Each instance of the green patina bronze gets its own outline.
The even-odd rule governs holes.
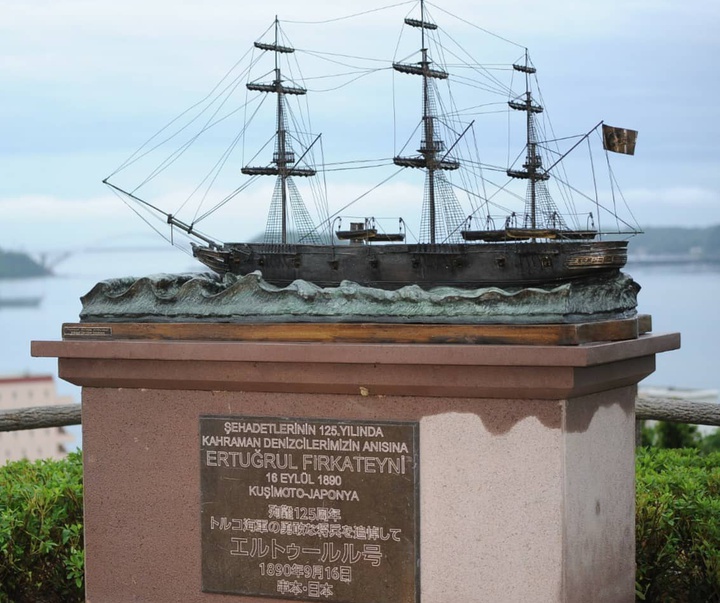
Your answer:
[[[636,315],[638,286],[629,275],[621,273],[608,277],[558,284],[554,286],[508,289],[492,287],[472,290],[453,288],[438,288],[427,291],[417,286],[409,286],[393,291],[365,287],[346,281],[337,287],[323,288],[304,281],[297,281],[286,287],[276,287],[264,281],[258,272],[243,276],[227,275],[221,278],[208,274],[153,275],[139,278],[129,277],[100,282],[82,298],[83,307],[80,317],[83,322],[186,322],[190,321],[250,323],[255,322],[393,322],[416,323],[518,324],[570,323],[629,318]]]

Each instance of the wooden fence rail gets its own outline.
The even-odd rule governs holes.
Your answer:
[[[651,398],[639,397],[636,401],[636,419],[641,420],[659,420],[678,423],[684,423],[714,426],[720,426],[720,403],[702,402],[665,398]]]
[[[76,404],[44,406],[5,410],[0,411],[0,432],[43,428],[47,428],[81,424],[81,404]]]
[[[680,423],[720,426],[720,404],[679,400],[667,398],[649,398],[639,397],[636,402],[636,419],[641,420],[659,420]],[[81,405],[77,404],[13,409],[0,411],[0,432],[64,426],[81,424]]]

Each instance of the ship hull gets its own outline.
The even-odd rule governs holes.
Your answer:
[[[425,289],[446,286],[463,288],[540,286],[615,273],[627,262],[627,241],[548,241],[531,242],[442,245],[340,245],[336,246],[291,244],[283,245],[227,243],[218,249],[197,245],[192,249],[196,258],[217,273],[242,275],[259,270],[266,281],[278,286],[285,286],[300,278],[324,287],[337,286],[345,279],[366,286],[392,290],[409,285],[417,285]]]

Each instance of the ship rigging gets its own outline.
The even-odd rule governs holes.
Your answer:
[[[601,125],[606,150],[619,151],[610,138],[625,140],[624,152],[635,144],[636,133],[599,124],[577,139],[567,152],[554,149],[537,121],[546,111],[532,91],[537,71],[527,52],[509,68],[523,80],[523,90],[518,94],[492,74],[489,84],[471,84],[474,90],[491,88],[506,95],[505,104],[510,112],[524,114],[524,144],[522,164],[503,168],[507,181],[495,184],[487,174],[502,172],[470,155],[478,148],[476,121],[483,112],[457,108],[453,95],[442,95],[439,84],[469,83],[466,73],[454,77],[437,56],[461,56],[442,42],[438,25],[430,16],[427,1],[417,2],[418,13],[404,17],[403,23],[415,36],[415,51],[380,68],[363,67],[341,76],[348,82],[372,74],[389,72],[420,78],[420,121],[405,145],[388,160],[366,160],[358,166],[365,169],[383,164],[398,168],[382,184],[405,172],[421,171],[425,176],[419,222],[411,229],[405,216],[395,218],[397,228],[387,229],[375,215],[350,219],[349,227],[343,227],[343,211],[381,190],[377,185],[330,214],[325,177],[334,169],[347,169],[345,162],[325,163],[322,136],[311,133],[310,120],[293,112],[307,97],[308,87],[286,67],[298,52],[286,37],[277,17],[264,37],[255,42],[246,69],[226,78],[187,120],[172,123],[103,181],[125,200],[162,217],[170,226],[192,238],[192,255],[218,273],[245,274],[259,269],[267,281],[282,286],[300,278],[328,287],[350,279],[364,285],[392,289],[406,285],[474,287],[493,284],[511,286],[559,282],[619,271],[626,261],[626,238],[639,230],[615,214],[615,236],[610,238],[597,225],[605,208],[598,199],[583,195],[552,170],[572,151],[598,133]],[[264,108],[268,97],[273,98],[273,136],[238,172],[249,179],[240,185],[226,186],[210,211],[196,210],[192,218],[181,218],[180,211],[166,212],[149,197],[157,179],[182,159],[205,158],[188,150],[202,134],[213,133],[239,115],[255,118]],[[249,184],[267,176],[275,179],[262,241],[227,242],[199,231],[198,224],[228,204],[246,196]],[[192,198],[205,202],[228,169],[236,180],[237,146],[245,147],[250,120],[241,124],[226,150],[181,204],[182,211]],[[133,188],[117,183],[142,160],[174,143],[173,150]],[[587,213],[562,213],[550,192],[550,183],[564,188],[563,197],[571,197],[574,192],[595,204]],[[316,203],[309,209],[297,181],[306,181]],[[463,65],[471,75],[486,75],[487,69],[474,60]],[[243,82],[247,97],[234,107],[230,100]],[[511,192],[514,181],[526,182],[525,196]],[[254,70],[270,58],[270,68],[255,77]],[[259,161],[270,145],[273,153],[264,165]],[[188,135],[186,128],[200,123],[200,132]],[[510,209],[512,200],[520,197],[523,208]],[[417,228],[416,242],[408,243],[405,238]],[[355,66],[361,59],[354,56],[342,64]],[[330,53],[331,61],[350,55]],[[413,114],[411,101],[401,115]],[[307,56],[321,56],[317,51],[303,51]],[[415,145],[416,153],[406,152],[409,145]],[[552,161],[542,158],[551,151]]]

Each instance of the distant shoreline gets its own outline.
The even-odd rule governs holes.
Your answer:
[[[53,276],[53,271],[23,252],[11,251],[0,249],[0,279],[4,280]],[[631,253],[628,258],[627,266],[647,266],[680,265],[699,266],[720,266],[720,255],[705,256],[696,254],[647,253],[635,254]]]
[[[34,259],[26,253],[15,251],[9,251],[0,249],[0,279],[13,279],[43,277],[53,275],[51,270]]]
[[[645,265],[694,265],[698,266],[703,265],[720,265],[720,257],[716,256],[708,257],[699,257],[690,255],[672,254],[659,254],[657,255],[641,255],[643,256],[631,255],[628,258],[627,265],[632,265],[636,266]]]

